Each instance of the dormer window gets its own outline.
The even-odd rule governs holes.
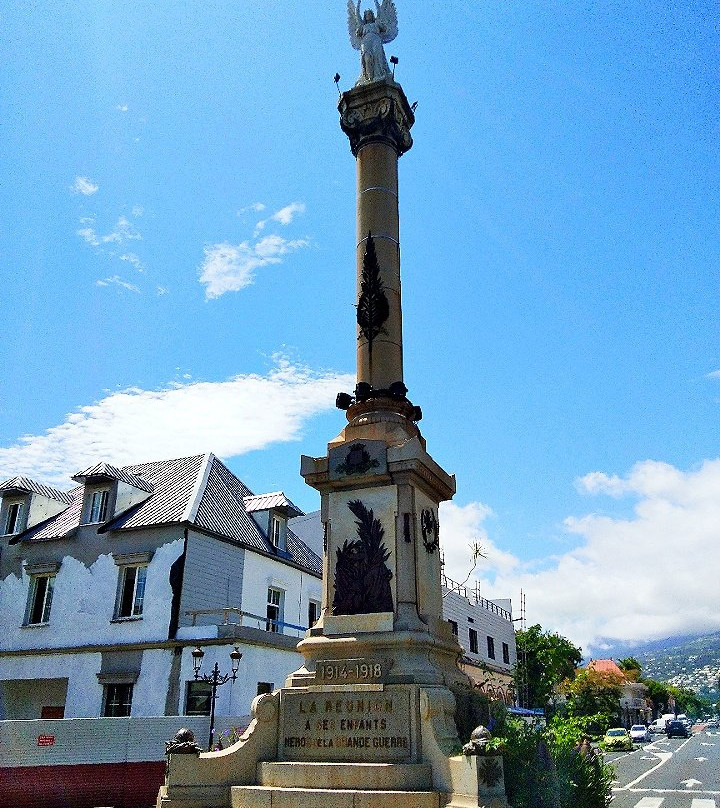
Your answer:
[[[267,494],[246,496],[242,499],[247,513],[251,516],[274,551],[281,554],[287,552],[287,518],[304,515],[281,491]]]
[[[271,542],[275,548],[282,548],[281,545],[285,543],[282,541],[282,532],[283,526],[282,522],[278,517],[273,515],[271,518],[270,538]]]
[[[100,463],[74,475],[72,479],[84,486],[85,493],[84,510],[84,524],[94,524],[105,523],[119,514],[148,499],[154,490],[152,485],[138,476],[124,469],[119,469],[107,463]]]
[[[10,502],[7,507],[4,530],[4,534],[9,535],[19,532],[23,513],[23,502]]]
[[[91,497],[88,523],[97,523],[105,521],[107,512],[109,493],[109,489],[104,489],[93,492]]]

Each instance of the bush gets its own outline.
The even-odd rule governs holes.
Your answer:
[[[505,740],[503,753],[507,796],[512,808],[605,808],[610,804],[613,769],[604,764],[601,757],[592,753],[586,755],[580,752],[580,741],[584,733],[581,721],[556,719],[546,728],[516,719],[507,719],[496,730],[496,735],[501,735]]]

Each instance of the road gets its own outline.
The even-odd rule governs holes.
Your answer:
[[[612,808],[720,808],[720,731],[707,730],[701,725],[695,725],[693,736],[687,739],[677,738],[667,739],[663,736],[654,736],[654,740],[629,753],[614,753],[605,756],[605,761],[612,764],[617,772],[613,790]]]

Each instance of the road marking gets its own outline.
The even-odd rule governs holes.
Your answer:
[[[636,804],[635,808],[660,808],[664,799],[665,798],[644,797]]]
[[[702,785],[702,782],[691,778],[680,782],[681,785],[685,785],[686,789],[691,789],[696,787]]]
[[[709,799],[702,799],[694,798],[692,801],[691,808],[716,808],[715,800]]]
[[[649,775],[660,767],[673,756],[673,752],[662,752],[658,751],[656,754],[660,759],[658,763],[643,774],[619,790],[631,790],[638,783],[645,779]]]

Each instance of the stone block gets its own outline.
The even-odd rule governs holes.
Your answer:
[[[356,793],[353,808],[440,808],[439,794],[435,792],[392,791],[376,792],[364,791]]]
[[[258,785],[286,788],[290,787],[365,790],[430,790],[432,783],[432,772],[430,766],[423,764],[351,763],[317,763],[263,762],[258,764],[257,775]]]

